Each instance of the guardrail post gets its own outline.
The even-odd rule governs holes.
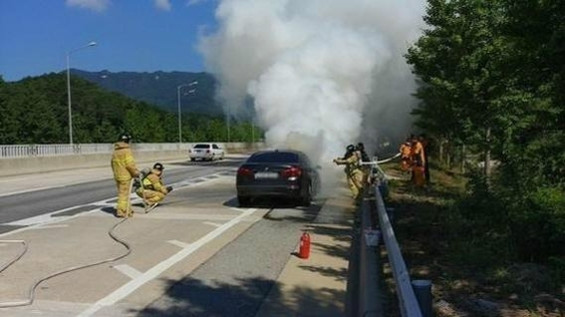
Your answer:
[[[424,317],[433,317],[432,297],[431,286],[432,284],[430,280],[413,280],[411,283],[423,316]]]

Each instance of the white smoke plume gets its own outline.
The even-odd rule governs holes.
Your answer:
[[[405,135],[409,126],[409,112],[414,103],[412,95],[415,89],[414,79],[403,57],[408,47],[419,35],[426,0],[221,0],[216,12],[219,27],[215,33],[202,36],[200,46],[208,69],[220,80],[219,97],[233,115],[239,111],[248,95],[253,97],[258,123],[266,132],[266,143],[272,147],[297,149],[304,151],[318,164],[325,166],[335,157],[342,155],[347,144],[363,141],[370,150],[375,149],[378,133],[395,131]]]

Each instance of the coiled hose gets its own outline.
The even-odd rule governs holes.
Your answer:
[[[127,256],[131,253],[131,245],[115,236],[113,231],[120,225],[130,218],[124,218],[112,226],[112,228],[108,231],[108,235],[116,242],[122,245],[126,248],[126,252],[119,256],[103,260],[88,264],[67,268],[44,277],[36,281],[29,290],[29,294],[27,300],[8,302],[0,302],[0,308],[7,308],[31,305],[35,299],[35,293],[38,286],[43,282],[57,276],[82,269],[119,260]],[[23,240],[0,240],[0,242],[22,243],[24,247],[22,252],[19,254],[12,260],[0,268],[0,273],[7,269],[10,266],[17,261],[27,252],[28,248],[27,243]],[[132,182],[130,182],[129,191],[131,194]],[[129,201],[128,209],[131,205],[131,201]]]

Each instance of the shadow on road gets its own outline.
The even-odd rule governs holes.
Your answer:
[[[260,278],[238,279],[230,283],[215,283],[208,285],[190,277],[187,277],[178,282],[168,280],[169,287],[164,297],[140,311],[130,311],[138,316],[232,316],[256,316],[263,302],[269,305],[270,310],[284,312],[285,316],[299,316],[303,315],[316,316],[335,316],[340,309],[335,303],[342,302],[346,293],[342,291],[332,291],[322,292],[306,287],[296,287],[290,291],[282,292],[282,285],[276,281]],[[268,292],[272,292],[267,301],[265,301]]]
[[[166,280],[167,289],[164,295],[143,309],[129,312],[137,316],[251,316],[342,316],[346,292],[341,290],[313,288],[302,285],[297,286],[285,285],[273,278],[266,278],[261,276],[243,277],[233,277],[225,276],[221,273],[210,279],[199,279],[196,271],[180,280]],[[332,256],[339,257],[349,259],[349,243],[338,245],[338,242],[351,241],[351,227],[338,227],[333,224],[311,223],[320,214],[324,201],[317,201],[309,207],[297,207],[285,201],[276,201],[268,200],[251,207],[263,207],[271,210],[263,217],[263,223],[277,221],[276,226],[287,226],[299,223],[303,223],[311,234],[328,236],[332,238],[326,243],[312,241],[312,247]],[[347,275],[346,270],[314,265],[305,262],[298,267],[306,271],[332,278],[337,282],[345,282]],[[239,207],[237,199],[233,198],[223,202],[224,206]],[[277,262],[270,263],[270,258],[266,256],[262,260],[264,266],[276,265]],[[299,236],[293,242],[276,241],[293,246],[298,242]],[[212,258],[204,265],[213,266],[218,265]],[[261,227],[259,221],[248,233]],[[240,261],[241,259],[231,257],[229,261]],[[221,257],[219,253],[215,256],[218,262]],[[276,243],[275,240],[271,241],[265,237],[270,243]],[[268,229],[272,224],[262,227]],[[240,272],[245,275],[251,272]],[[232,245],[225,248],[237,247]],[[260,251],[260,246],[255,246]]]

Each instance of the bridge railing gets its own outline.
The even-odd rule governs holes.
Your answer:
[[[0,145],[0,159],[5,158],[45,157],[54,156],[74,155],[95,154],[101,154],[112,153],[113,149],[113,144],[107,143],[90,143],[88,144],[35,144],[13,145]],[[168,151],[185,150],[197,143],[132,143],[132,150],[137,151]],[[223,143],[219,142],[218,145],[224,148],[233,149],[243,148],[245,143]]]

